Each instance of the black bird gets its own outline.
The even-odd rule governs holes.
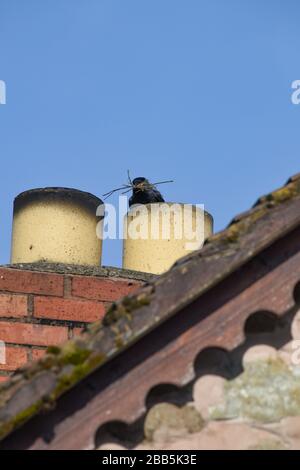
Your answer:
[[[168,183],[172,183],[174,180],[161,181],[154,183],[150,183],[146,178],[142,177],[137,177],[132,181],[129,174],[129,169],[128,172],[128,183],[124,184],[120,187],[111,190],[103,195],[105,200],[110,197],[114,193],[119,191],[123,191],[122,194],[125,194],[132,190],[132,195],[129,201],[129,206],[137,204],[145,204],[152,203],[165,202],[160,192],[156,189],[156,185]]]
[[[156,189],[155,185],[151,184],[146,178],[142,177],[138,177],[132,180],[132,195],[129,200],[129,207],[136,204],[145,204],[152,203],[165,202],[160,192]]]

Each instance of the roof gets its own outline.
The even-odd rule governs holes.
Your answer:
[[[235,217],[226,229],[209,238],[202,249],[181,259],[166,273],[150,281],[134,295],[127,296],[112,305],[102,323],[91,324],[87,333],[66,343],[61,347],[50,348],[46,357],[22,369],[8,382],[0,388],[0,435],[2,439],[42,410],[52,409],[61,396],[81,382],[94,371],[103,369],[116,357],[120,356],[131,346],[137,343],[166,322],[187,306],[207,293],[256,256],[300,226],[300,173],[291,178],[285,186],[259,199],[252,209]]]

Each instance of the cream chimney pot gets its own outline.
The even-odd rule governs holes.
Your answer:
[[[143,206],[146,210],[141,213],[131,210],[126,214],[124,222],[123,268],[128,269],[156,274],[160,274],[166,271],[173,265],[175,261],[191,252],[201,248],[204,242],[213,232],[213,218],[209,213],[194,205],[190,205],[175,203],[154,203],[155,210],[150,219],[151,203]],[[194,231],[194,237],[191,239],[186,238],[183,223],[184,219],[184,207],[188,206],[191,211],[192,226]],[[147,239],[131,237],[129,226],[133,223],[137,222],[137,216],[140,232],[147,233]],[[164,218],[170,211],[170,235],[166,238],[163,234],[163,228]],[[154,224],[159,227],[157,239],[153,238],[152,233],[152,228]],[[196,231],[196,224],[197,216],[200,216],[203,222]],[[179,238],[174,237],[178,228],[181,228],[183,235]],[[195,246],[192,248],[188,247],[191,243]],[[178,217],[179,213],[182,213],[182,218]],[[173,206],[174,210],[169,210]],[[177,227],[179,223],[181,227]]]
[[[93,195],[79,190],[66,188],[40,188],[23,192],[15,198],[12,235],[11,263],[30,263],[40,261],[99,266],[101,262],[102,242],[97,236],[96,231],[97,225],[99,222],[101,231],[102,220],[96,216],[96,208],[103,203],[100,199]]]

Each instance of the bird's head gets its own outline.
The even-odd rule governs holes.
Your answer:
[[[126,194],[128,192],[132,190],[134,194],[139,193],[137,192],[152,190],[156,190],[156,185],[160,184],[173,182],[172,180],[166,181],[162,181],[155,183],[150,183],[149,180],[144,177],[137,177],[132,180],[131,179],[128,170],[128,183],[118,188],[112,190],[104,194],[105,198],[105,199],[111,196],[115,192],[123,190],[122,194]]]
[[[136,177],[138,178],[134,178],[132,182],[133,188],[135,190],[142,190],[142,191],[149,187],[150,183],[149,182],[146,178],[142,177]]]

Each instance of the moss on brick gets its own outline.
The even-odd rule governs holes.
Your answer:
[[[69,389],[83,378],[87,376],[105,361],[105,355],[98,353],[92,353],[87,356],[85,360],[81,361],[69,368],[63,369],[57,380],[57,385],[53,393],[49,398],[52,401],[56,401],[59,396]],[[81,355],[77,356],[81,358]]]
[[[8,420],[3,423],[0,422],[0,439],[1,439],[11,432],[13,430],[19,427],[23,424],[34,415],[38,413],[42,407],[43,406],[43,402],[42,400],[38,400],[38,401],[27,408],[26,408],[19,413],[14,416],[9,420]]]
[[[260,198],[254,208],[246,213],[241,219],[232,223],[223,231],[210,237],[207,242],[207,246],[212,243],[218,244],[219,243],[224,244],[228,243],[233,244],[237,243],[241,237],[243,235],[249,231],[254,229],[255,223],[267,214],[271,210],[277,206],[290,200],[291,199],[300,195],[300,179],[290,182],[285,186],[267,195]]]
[[[107,326],[111,325],[115,323],[122,318],[126,318],[130,322],[132,318],[132,312],[142,307],[150,304],[152,291],[150,292],[143,292],[139,294],[130,296],[125,296],[121,302],[117,302],[113,303],[107,312],[103,320],[103,325]]]

